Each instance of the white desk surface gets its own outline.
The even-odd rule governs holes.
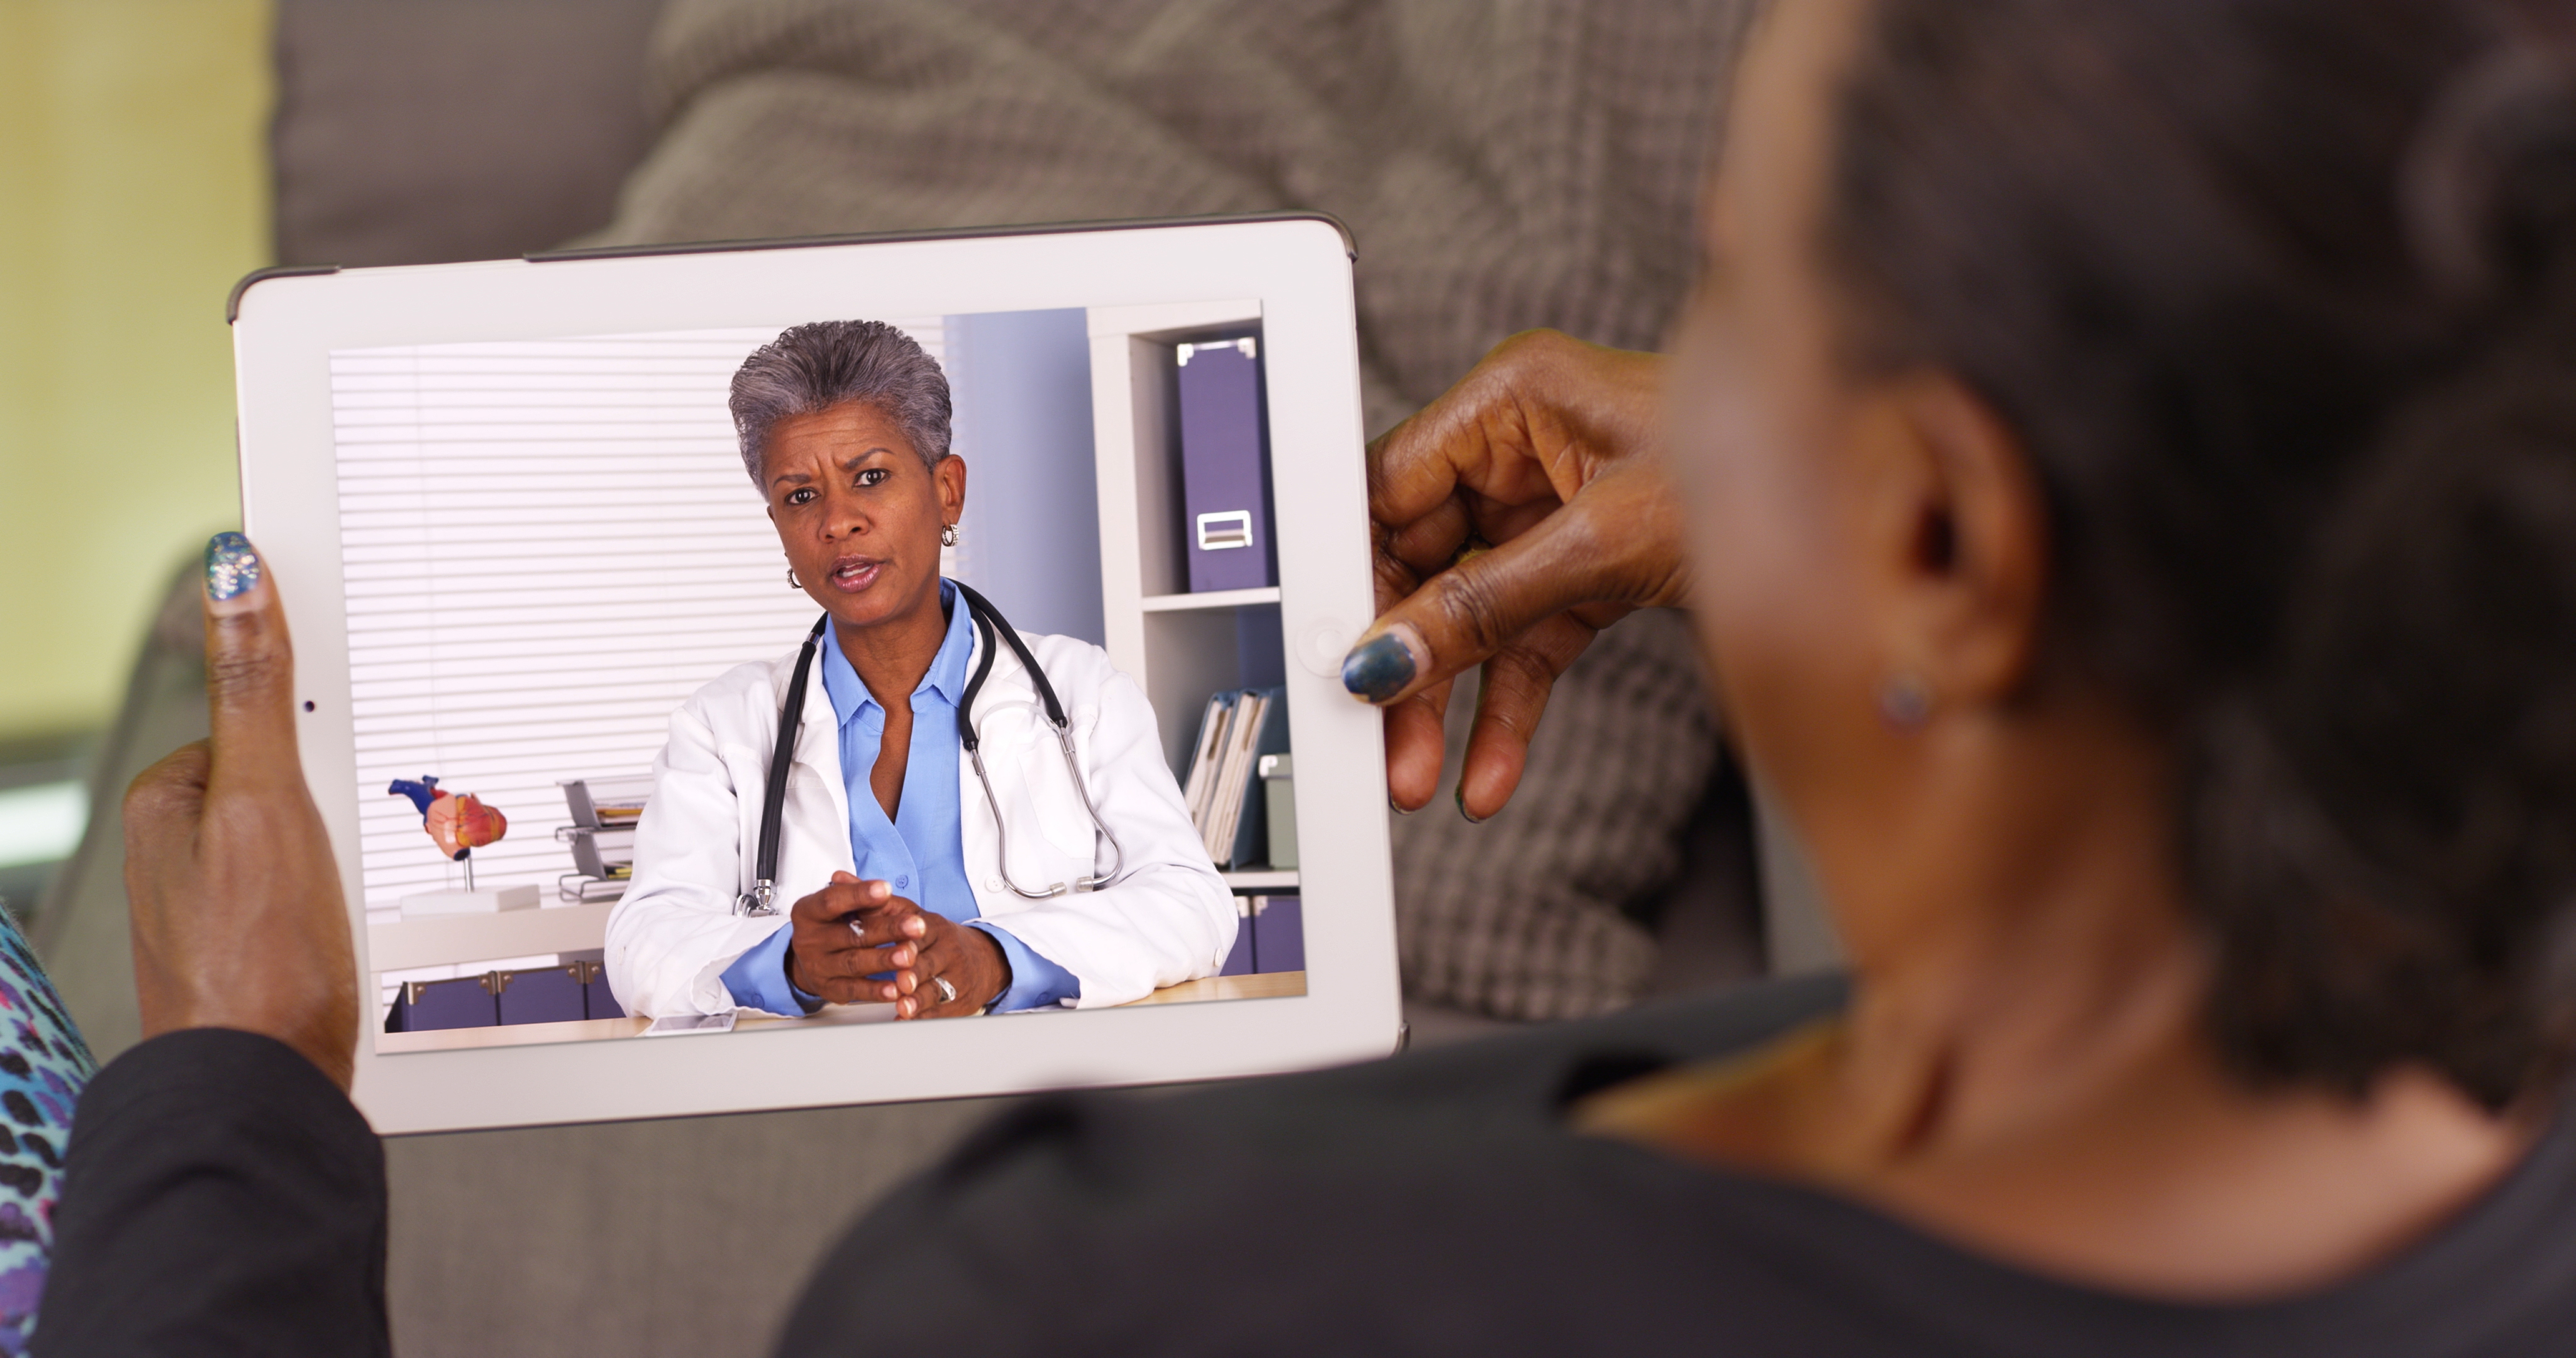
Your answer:
[[[368,926],[369,964],[373,971],[398,971],[424,967],[602,949],[607,919],[616,901],[598,901],[567,905],[544,905],[534,909],[407,919]]]
[[[640,1017],[621,1018],[375,1034],[375,1050],[381,1054],[547,1044],[637,1037],[650,1022]],[[1157,990],[1132,1004],[1151,1005],[1302,996],[1307,990],[1304,971],[1204,978]],[[894,1021],[892,1004],[829,1005],[813,1016],[798,1019],[744,1012],[736,1022],[735,1032],[779,1025],[866,1024]],[[681,1034],[655,1040],[692,1041],[720,1034]]]

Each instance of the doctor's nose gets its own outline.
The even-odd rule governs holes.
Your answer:
[[[826,539],[834,541],[864,536],[873,531],[873,520],[855,507],[845,508],[835,505],[827,513],[824,520],[824,531]]]

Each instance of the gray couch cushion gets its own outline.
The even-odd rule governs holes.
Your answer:
[[[280,0],[277,12],[278,101],[272,131],[277,256],[280,263],[403,264],[506,257],[553,246],[611,219],[619,185],[653,140],[641,90],[644,54],[660,0]]]

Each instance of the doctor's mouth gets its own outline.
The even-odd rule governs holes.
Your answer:
[[[853,555],[845,555],[836,559],[825,580],[830,587],[842,593],[855,594],[864,592],[883,575],[885,559]]]

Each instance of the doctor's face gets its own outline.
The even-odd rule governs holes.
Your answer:
[[[762,470],[769,514],[801,586],[844,628],[863,628],[936,607],[942,529],[961,513],[967,472],[961,459],[952,455],[929,468],[896,422],[872,404],[853,402],[778,422],[763,451]]]

